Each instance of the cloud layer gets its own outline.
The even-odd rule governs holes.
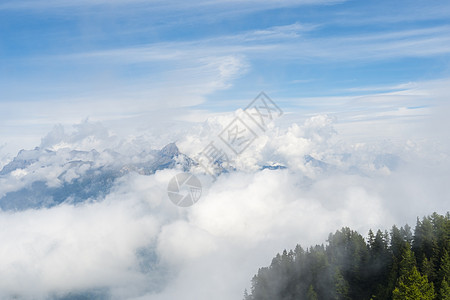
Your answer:
[[[51,208],[0,212],[1,273],[0,294],[3,298],[14,295],[28,299],[56,297],[86,293],[94,297],[108,296],[114,299],[239,299],[258,267],[268,264],[275,253],[300,243],[305,246],[326,241],[328,233],[342,226],[349,226],[365,234],[369,228],[388,228],[392,224],[414,223],[415,217],[435,211],[442,213],[447,209],[442,195],[448,194],[448,158],[428,151],[425,159],[422,144],[409,140],[393,143],[355,144],[342,138],[335,126],[336,120],[325,115],[316,115],[299,124],[293,124],[283,127],[273,124],[241,155],[234,158],[235,171],[223,174],[213,183],[207,174],[197,173],[203,184],[203,196],[197,204],[187,209],[178,208],[169,201],[166,192],[168,182],[179,170],[162,170],[148,176],[132,172],[117,179],[107,197],[76,204],[65,203]],[[137,153],[148,145],[138,138],[121,140],[97,124],[82,123],[72,132],[57,128],[43,139],[41,147],[55,150],[56,154],[48,163],[56,172],[46,172],[46,184],[52,183],[70,150],[86,150],[90,143],[100,150],[115,146],[117,151]],[[178,140],[178,147],[189,154],[195,153],[241,111],[232,114],[211,118],[203,125],[203,130],[195,128]],[[38,154],[37,161],[22,169],[15,170],[14,177],[3,178],[2,187],[10,186],[24,178],[30,182],[35,180],[22,174],[30,173],[37,174],[46,156]],[[271,170],[261,168],[270,163],[285,165],[286,169]],[[95,160],[99,164],[108,162],[107,158]]]

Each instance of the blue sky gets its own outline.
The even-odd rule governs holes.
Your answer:
[[[450,3],[446,1],[266,1],[262,0],[244,1],[221,0],[217,1],[159,1],[121,0],[107,1],[3,0],[0,4],[0,123],[4,130],[1,135],[4,145],[17,145],[17,139],[34,143],[56,123],[72,124],[86,119],[105,121],[143,117],[156,120],[200,118],[221,111],[231,111],[243,106],[263,89],[287,110],[303,113],[345,113],[349,111],[396,111],[401,108],[421,108],[435,106],[437,101],[444,101],[428,89],[444,91],[450,76]],[[381,104],[371,100],[385,96]],[[183,117],[187,112],[192,117]]]

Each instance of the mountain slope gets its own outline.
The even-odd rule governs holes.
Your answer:
[[[100,153],[94,150],[90,151],[79,151],[64,149],[54,151],[38,148],[20,151],[16,157],[0,171],[0,181],[3,187],[0,191],[0,208],[4,210],[22,210],[32,208],[49,207],[63,203],[77,203],[92,199],[101,198],[108,194],[116,179],[121,177],[130,172],[136,172],[146,175],[152,174],[159,170],[178,167],[183,170],[189,170],[192,161],[180,152],[175,144],[171,143],[161,149],[142,153],[136,157],[129,158],[111,150],[106,150]]]
[[[366,300],[373,299],[448,299],[447,288],[450,281],[450,213],[443,216],[435,213],[418,221],[413,233],[408,225],[400,228],[393,226],[390,233],[378,230],[376,234],[369,232],[367,241],[358,233],[348,228],[343,228],[328,236],[327,245],[318,245],[305,250],[298,244],[294,250],[286,251],[274,257],[270,266],[261,268],[252,280],[251,294],[245,292],[244,300],[344,299]]]

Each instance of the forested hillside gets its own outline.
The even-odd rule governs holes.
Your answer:
[[[450,300],[450,213],[443,216],[435,213],[418,221],[413,232],[408,225],[400,228],[393,226],[390,232],[378,230],[375,234],[371,229],[366,240],[359,233],[347,227],[330,234],[326,245],[317,245],[305,250],[299,244],[292,250],[276,255],[269,267],[262,267],[252,280],[251,292],[244,291],[244,300],[353,299],[358,300],[369,299],[422,300],[429,299]]]

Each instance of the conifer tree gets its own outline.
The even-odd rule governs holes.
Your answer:
[[[447,250],[445,249],[444,249],[442,258],[441,259],[439,274],[439,278],[442,280],[445,278],[447,278],[447,280],[450,280],[450,256]]]
[[[317,294],[314,289],[312,285],[310,285],[308,289],[307,296],[307,300],[318,300]]]
[[[422,261],[422,266],[421,271],[422,269],[422,274],[426,275],[430,281],[433,281],[435,278],[435,274],[433,261],[428,259],[425,256]]]
[[[393,292],[393,300],[434,300],[435,294],[433,284],[428,282],[428,279],[426,275],[422,276],[417,269],[413,252],[412,252],[408,246],[405,250],[402,256],[402,260],[400,264],[400,276],[397,282],[396,287]]]
[[[439,299],[442,300],[450,300],[450,256],[447,250],[445,249],[444,248],[443,255],[441,261],[439,273],[439,277],[442,278],[441,283],[440,281]]]
[[[441,284],[441,287],[439,293],[439,298],[437,299],[444,300],[450,300],[450,286],[448,282],[447,278],[444,278]]]

